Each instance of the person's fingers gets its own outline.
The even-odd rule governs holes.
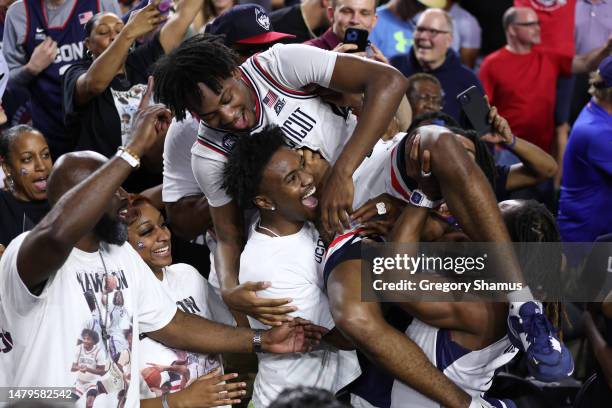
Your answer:
[[[425,150],[423,151],[422,172],[427,173],[431,172],[431,154],[429,150]]]
[[[217,376],[221,373],[221,369],[219,367],[211,371],[205,375],[198,378],[197,380],[201,382],[205,380],[208,380],[213,378]],[[234,373],[236,376],[238,375]]]
[[[246,387],[246,384],[241,382],[235,382],[231,383],[221,384],[222,382],[232,380],[238,377],[238,373],[228,373],[230,374],[217,375],[213,377],[214,382],[215,386],[214,388],[218,391],[230,390],[234,390]],[[218,370],[219,373],[222,370]]]
[[[282,315],[294,312],[299,309],[295,306],[282,306],[270,307],[256,306],[252,312],[263,315]]]
[[[420,135],[418,134],[413,138],[412,145],[410,151],[410,159],[414,161],[418,160],[419,147],[419,143]]]
[[[374,221],[364,225],[364,229],[363,233],[365,234],[372,235],[386,235],[390,231],[390,227],[386,224],[383,224],[382,221]]]
[[[207,405],[209,407],[215,407],[229,405],[238,404],[242,403],[240,399],[219,399]]]
[[[372,200],[370,200],[362,206],[356,211],[351,215],[351,218],[360,222],[364,222],[370,219],[378,214],[377,212],[376,203]]]
[[[349,214],[351,208],[347,209],[340,207],[338,211],[339,226],[338,233],[342,233],[343,232],[345,228],[349,228],[350,226],[350,218]]]
[[[267,281],[261,281],[255,282],[250,281],[243,283],[241,286],[245,289],[251,291],[258,291],[266,289],[270,287],[271,286],[271,282]]]
[[[265,314],[261,314],[254,317],[262,323],[271,326],[280,326],[286,322],[290,322],[294,319],[288,315],[275,315]]]
[[[226,392],[221,394],[222,397],[228,399],[237,399],[242,398],[245,394],[246,396],[246,390],[241,390]],[[247,386],[244,382],[245,386],[244,388]]]
[[[256,307],[271,307],[271,308],[283,306],[288,304],[294,300],[291,298],[281,298],[277,299],[269,298],[264,298],[256,297],[253,301],[253,305]]]
[[[489,113],[488,117],[489,121],[493,121],[497,114],[497,111],[495,107],[491,107],[489,111]]]
[[[345,53],[349,51],[354,50],[358,48],[356,44],[349,44],[341,43],[335,48],[334,49],[335,52],[341,53]]]

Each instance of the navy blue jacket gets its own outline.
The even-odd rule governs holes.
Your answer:
[[[425,72],[434,76],[441,82],[444,93],[444,99],[443,112],[453,117],[461,123],[465,121],[460,114],[461,108],[455,97],[460,93],[473,85],[475,85],[484,93],[481,83],[473,71],[462,65],[458,56],[452,49],[448,50],[443,64],[432,71],[424,71],[416,59],[412,46],[408,54],[400,55],[391,58],[390,63],[407,77],[416,73]]]

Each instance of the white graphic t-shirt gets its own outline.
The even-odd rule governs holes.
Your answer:
[[[168,324],[176,313],[176,305],[138,254],[128,245],[102,245],[99,252],[90,253],[74,248],[63,266],[49,278],[40,296],[31,294],[20,278],[17,268],[17,254],[27,232],[11,242],[0,261],[0,297],[5,318],[11,330],[14,352],[12,372],[8,376],[8,386],[33,387],[70,387],[79,404],[84,404],[83,399],[94,397],[95,406],[114,407],[118,406],[139,407],[139,383],[133,380],[139,378],[138,366],[130,362],[139,355],[138,334],[159,330]]]
[[[302,88],[312,84],[328,87],[334,70],[337,53],[299,44],[283,45],[279,44],[262,53],[254,55],[240,66],[242,79],[254,95],[256,124],[249,132],[254,137],[267,126],[275,125],[280,127],[288,144],[293,147],[306,147],[318,152],[333,165],[352,134],[357,122],[355,116],[347,110],[327,103],[315,94],[304,92]],[[222,187],[224,169],[227,157],[235,142],[235,137],[221,130],[209,127],[204,122],[200,122],[198,138],[192,149],[192,166],[195,177],[211,206],[219,207],[231,202],[230,198]]]
[[[141,398],[145,399],[160,396],[166,392],[174,392],[182,390],[200,377],[222,366],[220,355],[212,355],[198,354],[170,348],[145,336],[140,341],[142,351],[139,360],[139,370],[142,377],[141,384]],[[209,289],[209,285],[205,278],[201,276],[195,268],[186,264],[175,264],[165,268],[163,280],[161,284],[175,302],[179,309],[186,313],[196,314],[207,319],[212,319],[207,305]]]
[[[5,318],[2,306],[2,300],[0,296],[0,367],[3,367],[0,370],[0,388],[8,385],[9,372],[12,372],[12,359],[14,356],[12,335],[9,329],[7,319]]]
[[[253,281],[271,281],[272,287],[258,292],[258,296],[268,298],[293,298],[292,304],[299,308],[290,315],[309,320],[318,325],[331,329],[335,326],[324,289],[322,265],[326,247],[312,223],[306,223],[298,233],[281,237],[271,237],[256,231],[254,226],[241,257],[239,278],[240,282]],[[254,385],[252,402],[256,408],[267,407],[286,388],[298,386],[312,386],[335,392],[347,385],[359,376],[361,372],[355,351],[342,351],[324,342],[321,347],[309,353],[278,355],[258,353],[258,372]],[[269,328],[253,318],[248,317],[251,328],[264,329]]]

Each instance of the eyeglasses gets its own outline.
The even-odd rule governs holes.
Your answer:
[[[425,33],[429,34],[431,38],[435,38],[438,34],[446,34],[450,33],[450,31],[446,31],[433,29],[421,26],[417,26],[416,28],[416,32],[420,34],[425,34]]]
[[[535,22],[515,22],[511,24],[524,27],[540,26],[540,22],[538,21],[533,21]]]
[[[417,95],[413,95],[411,99],[414,99],[416,103],[417,102],[421,102],[430,103],[433,105],[442,107],[444,102],[444,98],[442,97],[435,96],[426,94],[415,94]]]

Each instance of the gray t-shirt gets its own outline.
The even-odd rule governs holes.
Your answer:
[[[2,50],[4,54],[11,73],[11,79],[20,74],[21,68],[29,61],[25,51],[23,44],[25,40],[27,27],[26,20],[26,9],[23,0],[19,0],[10,6],[7,12],[4,29],[3,48]],[[50,8],[45,0],[46,13],[49,26],[62,26],[69,17],[76,0],[66,0],[63,4],[56,8]],[[121,10],[116,0],[100,0],[101,11],[113,12],[121,17]]]

